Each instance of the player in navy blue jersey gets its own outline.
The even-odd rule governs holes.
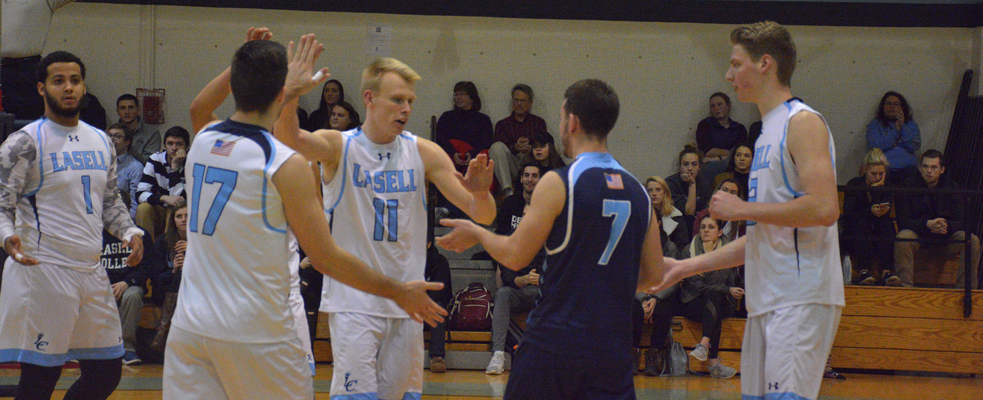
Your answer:
[[[536,187],[527,213],[511,236],[499,236],[465,220],[442,220],[443,224],[456,229],[437,240],[437,245],[459,252],[480,242],[491,256],[508,268],[523,268],[545,244],[548,258],[542,274],[541,294],[536,307],[530,314],[525,334],[513,358],[512,370],[505,394],[506,399],[535,398],[558,399],[596,398],[633,399],[631,311],[636,288],[651,288],[663,268],[658,224],[654,222],[646,189],[614,159],[607,149],[606,138],[616,122],[619,110],[618,94],[601,80],[581,80],[567,89],[561,111],[560,136],[568,156],[577,158],[570,166],[546,173]]]

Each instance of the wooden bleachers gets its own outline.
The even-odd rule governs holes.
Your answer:
[[[847,305],[843,313],[832,353],[834,366],[838,368],[856,369],[920,371],[960,373],[983,373],[983,291],[974,291],[974,312],[970,318],[962,318],[962,291],[943,289],[897,288],[846,286]],[[724,363],[739,370],[745,320],[740,318],[730,318],[723,323],[720,347],[720,356]],[[491,332],[470,332],[450,331],[447,340],[447,351],[486,352],[490,350]],[[700,324],[677,317],[673,324],[673,337],[688,350],[692,349],[703,335]],[[327,318],[322,314],[317,327],[317,338],[314,342],[315,358],[318,362],[330,362],[330,347]],[[695,371],[706,371],[707,363],[691,359],[690,368]],[[643,334],[642,347],[648,346],[649,331]],[[517,321],[525,319],[517,315]]]

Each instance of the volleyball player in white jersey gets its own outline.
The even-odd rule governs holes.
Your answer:
[[[404,131],[415,96],[414,84],[420,77],[409,67],[396,59],[385,58],[374,61],[362,73],[362,98],[366,108],[366,121],[361,127],[345,132],[322,130],[311,133],[298,129],[295,100],[286,104],[275,129],[276,136],[309,159],[320,162],[325,209],[331,216],[338,244],[376,270],[399,281],[423,279],[426,259],[426,183],[431,181],[453,203],[481,223],[492,223],[496,213],[494,201],[488,190],[493,178],[493,164],[482,154],[472,161],[465,177],[459,174],[444,151],[434,143]],[[338,280],[325,280],[320,311],[329,313],[333,360],[332,398],[418,399],[422,390],[423,350],[422,325],[412,320],[389,300],[357,291]],[[287,90],[291,97],[302,95],[316,86],[310,84]]]
[[[310,167],[305,159],[272,137],[269,132],[284,102],[284,82],[292,86],[306,60],[316,59],[322,48],[310,34],[302,37],[296,54],[290,53],[280,44],[264,40],[249,40],[234,55],[225,90],[231,89],[237,108],[229,120],[213,122],[197,135],[187,157],[187,180],[191,184],[187,251],[181,289],[165,354],[163,398],[170,399],[309,399],[313,397],[311,374],[289,307],[291,242],[296,238],[310,256],[316,269],[352,286],[391,299],[417,319],[432,322],[444,311],[429,299],[424,291],[442,287],[421,281],[402,283],[381,275],[335,245],[316,197]],[[210,83],[203,91],[215,89]]]
[[[48,55],[39,63],[37,91],[45,100],[45,116],[11,135],[0,148],[0,232],[8,258],[5,265],[0,293],[0,362],[21,362],[18,399],[49,399],[65,362],[70,359],[79,359],[81,375],[65,395],[65,399],[105,399],[113,392],[120,378],[123,349],[119,316],[106,273],[100,262],[103,227],[132,249],[127,265],[136,266],[142,256],[142,231],[134,225],[117,189],[115,149],[104,132],[79,121],[80,103],[86,92],[84,64],[74,54],[58,51]]]
[[[749,198],[746,203],[733,194],[715,192],[710,205],[711,216],[725,220],[748,220],[747,235],[716,251],[684,261],[665,260],[671,267],[659,289],[697,273],[745,264],[748,317],[742,350],[741,382],[743,399],[817,399],[827,355],[832,346],[844,302],[836,224],[839,212],[833,160],[834,150],[831,132],[822,116],[791,96],[790,83],[796,62],[796,51],[790,35],[785,28],[772,21],[736,28],[731,34],[732,54],[727,75],[740,100],[757,104],[763,120],[762,134],[757,141],[749,182]]]

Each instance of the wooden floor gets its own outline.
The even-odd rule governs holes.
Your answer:
[[[976,400],[983,399],[983,377],[968,378],[880,375],[853,373],[844,381],[824,380],[819,399],[834,400],[860,399],[867,400],[892,399],[917,399]],[[671,378],[639,376],[635,380],[638,399],[740,399],[740,381],[737,377],[724,381],[695,376]],[[509,375],[489,376],[480,371],[450,371],[445,374],[432,374],[425,372],[424,399],[500,399]],[[110,398],[116,400],[142,400],[161,399],[160,380],[162,369],[161,365],[145,365],[137,367],[124,367],[123,380],[117,390]],[[329,365],[319,365],[315,379],[316,399],[329,399],[328,391],[332,371]],[[78,370],[66,369],[53,399],[62,399],[64,391],[77,375]],[[20,370],[12,369],[0,369],[0,383],[7,384],[15,383]]]

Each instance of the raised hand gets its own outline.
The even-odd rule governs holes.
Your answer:
[[[288,100],[304,95],[328,79],[330,75],[327,68],[323,68],[319,71],[321,76],[318,80],[311,79],[315,76],[314,64],[323,50],[323,45],[317,41],[314,34],[306,34],[301,37],[295,51],[295,44],[292,40],[288,46],[288,72],[284,88]]]
[[[432,291],[441,290],[444,285],[439,282],[413,281],[404,284],[404,290],[394,300],[411,318],[418,322],[425,323],[434,326],[443,321],[443,316],[447,316],[447,311],[436,303],[427,295],[427,291]]]
[[[471,160],[465,175],[463,177],[458,171],[455,175],[463,186],[471,193],[481,194],[489,191],[491,185],[494,179],[494,162],[488,158],[487,154],[480,154]]]
[[[710,214],[712,218],[721,220],[730,221],[743,219],[739,212],[741,207],[745,202],[737,196],[725,191],[716,191],[713,195],[710,201],[709,208]]]
[[[271,40],[273,37],[273,35],[268,28],[264,27],[256,28],[251,26],[247,31],[245,43],[246,42],[257,40]]]

